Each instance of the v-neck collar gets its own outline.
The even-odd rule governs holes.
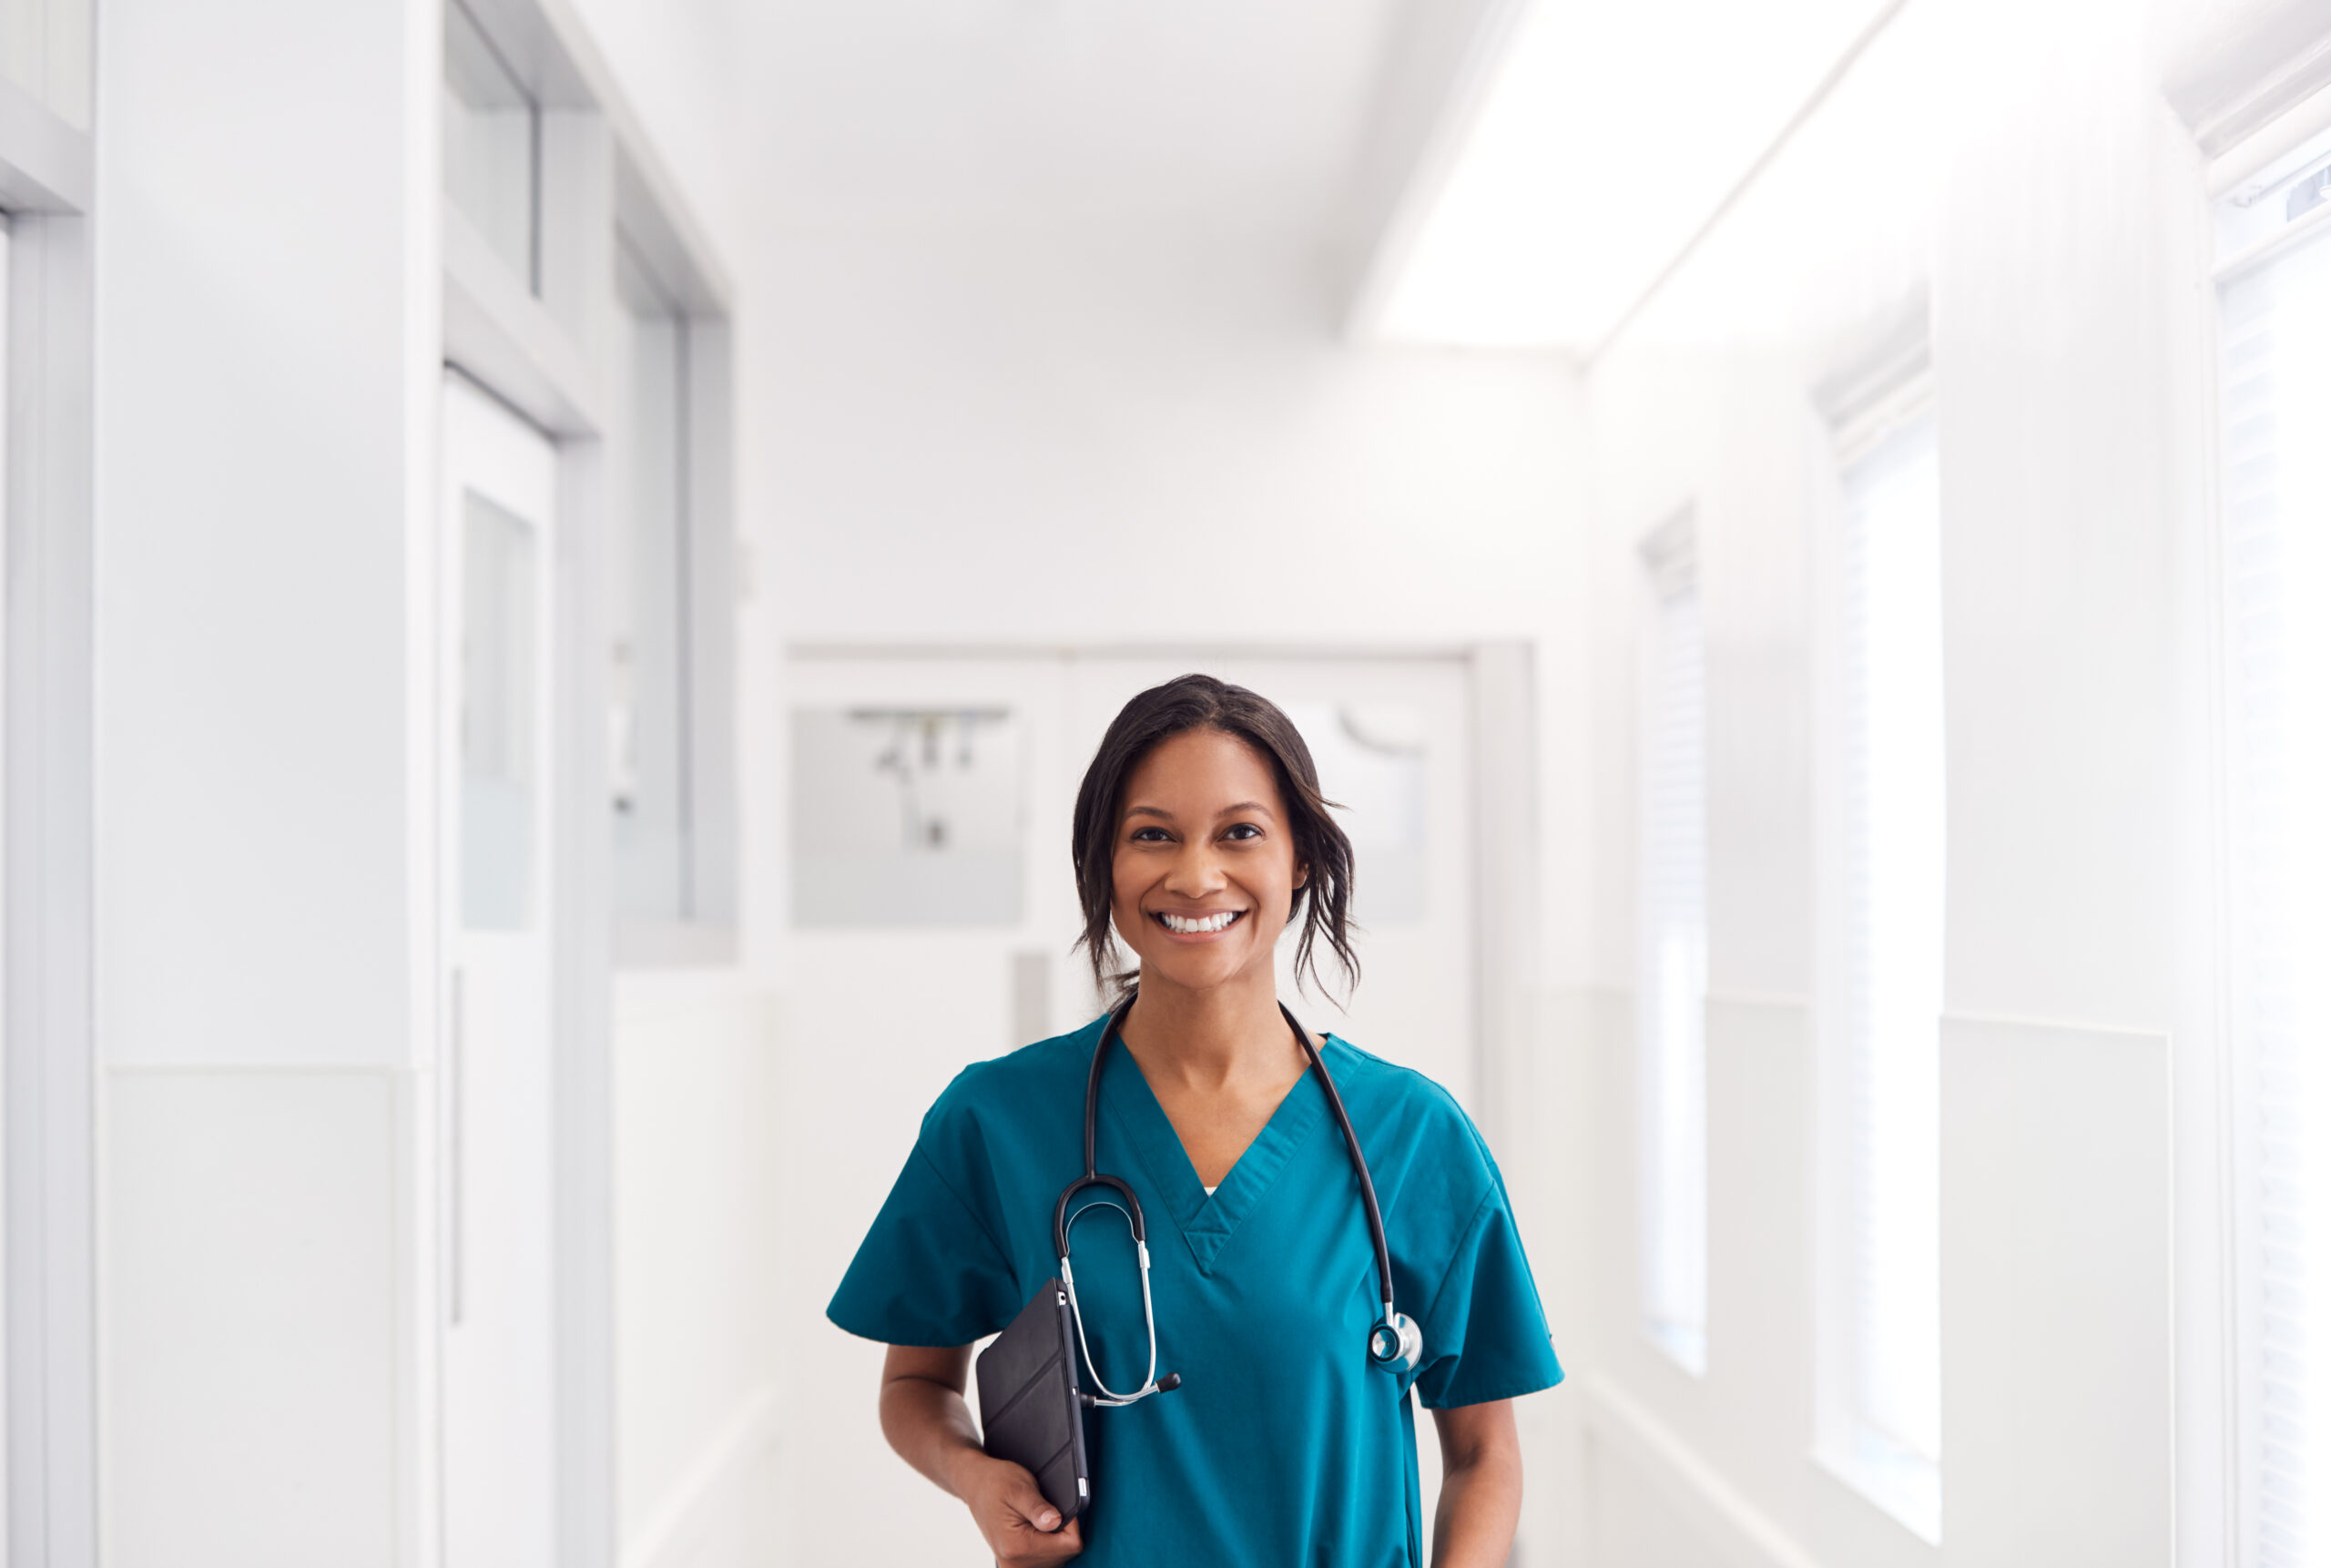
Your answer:
[[[1210,1275],[1219,1253],[1244,1219],[1257,1208],[1293,1156],[1315,1132],[1326,1113],[1325,1094],[1308,1066],[1209,1197],[1171,1123],[1129,1050],[1119,1040],[1104,1067],[1102,1098],[1121,1135],[1130,1144],[1203,1274]]]

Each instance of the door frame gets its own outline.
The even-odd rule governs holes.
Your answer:
[[[541,848],[545,880],[554,891],[545,911],[550,954],[553,1321],[555,1560],[581,1568],[612,1568],[616,1554],[610,1002],[612,911],[606,824],[605,656],[597,595],[606,503],[603,444],[595,431],[548,432],[469,369],[448,362],[443,372],[543,435],[555,453],[555,517],[541,560],[548,604],[549,744],[540,761],[551,829]],[[436,1105],[444,1087],[436,1081],[452,1046],[459,848],[449,841],[460,820],[443,795],[457,777],[456,759],[445,757],[445,702],[458,699],[453,673],[441,667],[446,623],[462,612],[443,592],[452,579],[437,552],[449,546],[442,484],[433,498],[428,567],[432,623],[415,655],[426,663],[433,830],[428,836],[430,1038],[426,1053]],[[441,1186],[450,1128],[434,1114],[419,1170],[427,1234],[420,1249],[428,1368],[426,1431],[440,1435],[445,1195]],[[443,1497],[432,1490],[426,1538],[442,1540]],[[443,1463],[442,1437],[432,1439],[430,1475]]]
[[[530,642],[540,705],[531,717],[538,837],[526,874],[543,955],[544,1026],[552,1091],[546,1107],[553,1162],[542,1174],[550,1204],[552,1380],[544,1441],[551,1447],[553,1561],[564,1561],[572,1481],[565,1450],[563,1416],[572,1394],[560,1349],[567,1342],[566,1201],[556,1183],[576,1137],[559,1115],[569,1078],[560,955],[575,936],[566,885],[567,814],[580,803],[567,799],[562,731],[573,715],[565,691],[575,675],[563,657],[566,620],[579,595],[569,591],[560,566],[565,550],[557,471],[562,462],[560,443],[464,373],[449,366],[440,382],[439,474],[433,580],[437,606],[433,729],[437,831],[433,882],[440,936],[435,980],[440,1046],[431,1064],[439,1200],[429,1209],[439,1229],[431,1257],[440,1271],[433,1292],[433,1398],[439,1408],[436,1482],[441,1508],[447,1491],[443,1447],[446,1332],[455,1325],[464,1281],[466,1168],[470,1161],[468,1089],[461,1081],[473,1013],[464,994],[470,967],[464,924],[463,764],[458,734],[466,691],[459,648],[467,610],[466,495],[476,494],[524,521],[535,534],[534,628]],[[457,436],[455,423],[483,418],[540,440],[551,461],[546,484],[526,453],[512,462],[475,434]],[[469,453],[458,473],[450,461],[458,441]],[[443,1546],[449,1522],[441,1512],[434,1537]]]
[[[0,1162],[5,1162],[5,1225],[0,1225],[5,1350],[0,1378],[5,1397],[5,1560],[18,1564],[78,1568],[97,1563],[97,1023],[94,1010],[95,830],[94,283],[90,228],[95,160],[92,139],[12,83],[0,82],[0,199],[10,230],[7,301],[5,613],[0,613],[5,723],[5,978],[0,980]]]

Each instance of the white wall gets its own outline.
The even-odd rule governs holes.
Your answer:
[[[779,1327],[784,1309],[776,1268],[779,1207],[776,1054],[764,993],[740,978],[629,977],[620,987],[615,1023],[614,1105],[618,1407],[617,1502],[625,1563],[758,1563],[769,1561],[778,1435]]]
[[[245,0],[200,8],[126,0],[97,15],[97,395],[96,1014],[99,1052],[100,1543],[107,1562],[132,1566],[385,1563],[412,1549],[418,1525],[420,1433],[412,1115],[428,892],[409,675],[408,544],[432,519],[434,407],[435,10],[421,5],[341,7]]]
[[[772,380],[769,423],[753,443],[778,528],[785,628],[794,640],[1119,642],[1157,640],[1379,644],[1533,634],[1543,625],[1579,476],[1571,376],[1550,361],[1432,351],[1358,353],[1330,339],[1316,255],[1301,235],[1144,223],[1095,229],[779,239],[763,261],[776,278],[755,345]]]
[[[131,0],[101,17],[99,169],[107,211],[98,245],[99,949],[106,1055],[112,1061],[393,1064],[408,1050],[405,600],[402,595],[415,433],[408,313],[418,286],[408,177],[415,72],[433,89],[434,61],[414,61],[404,6],[347,13],[245,0],[204,15]],[[311,122],[332,129],[288,137],[284,126]]]
[[[99,1123],[102,1535],[118,1563],[402,1563],[427,1560],[426,1225],[428,1003],[434,974],[427,696],[410,682],[432,636],[420,568],[435,522],[439,5],[321,7],[250,0],[194,11],[127,0],[100,15],[97,471],[97,1013],[106,1072]],[[626,1563],[766,1562],[771,1482],[774,1050],[764,989],[732,972],[624,991],[614,1046],[620,1526]],[[738,234],[737,6],[629,6],[584,5],[666,157],[724,247]]]
[[[1556,724],[1590,740],[1593,919],[1557,939],[1556,968],[1586,983],[1550,998],[1546,1067],[1603,1108],[1561,1176],[1594,1198],[1568,1209],[1563,1272],[1593,1280],[1573,1354],[1580,1431],[1552,1435],[1579,1516],[1571,1541],[1594,1563],[1882,1563],[2216,1561],[2224,1526],[2212,1403],[2219,1398],[2210,1032],[2187,937],[2206,715],[2194,697],[2204,280],[2199,157],[2162,97],[2161,16],[2105,0],[2019,5],[1913,0],[1834,96],[1586,380],[1596,479],[1590,684]],[[1814,389],[1858,368],[1919,315],[1929,315],[1940,427],[1949,769],[1944,1117],[1944,1526],[1937,1552],[1811,1461],[1816,1344],[1811,1225],[1816,973],[1812,540],[1832,488]],[[1704,1380],[1676,1370],[1634,1329],[1631,1013],[1637,540],[1686,503],[1700,519],[1710,708],[1710,1367]],[[1569,1113],[1544,1090],[1549,1125]],[[2081,1156],[2116,1173],[2100,1186]]]

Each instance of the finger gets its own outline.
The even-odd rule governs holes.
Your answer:
[[[1014,1467],[1014,1472],[1002,1490],[1003,1502],[1034,1530],[1047,1533],[1059,1530],[1063,1522],[1059,1511],[1047,1502],[1032,1474],[1023,1468]]]
[[[999,1560],[1010,1568],[1040,1568],[1043,1565],[1064,1562],[1080,1554],[1084,1549],[1079,1524],[1072,1521],[1065,1527],[1049,1534],[1023,1533],[1015,1543],[1011,1556]]]

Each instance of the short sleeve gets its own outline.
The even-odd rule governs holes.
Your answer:
[[[1421,1323],[1426,1358],[1415,1380],[1421,1401],[1427,1409],[1448,1409],[1516,1397],[1554,1386],[1564,1376],[1552,1345],[1542,1308],[1501,1185],[1493,1185],[1480,1205]]]
[[[1014,1274],[986,1227],[945,1178],[919,1141],[828,1308],[828,1318],[851,1334],[893,1345],[947,1347],[967,1345],[1008,1325],[1020,1308]]]

